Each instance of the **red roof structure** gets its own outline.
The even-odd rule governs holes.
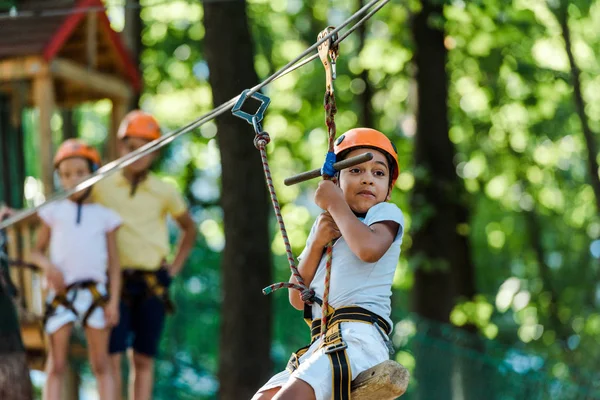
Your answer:
[[[103,0],[26,0],[18,2],[18,17],[0,19],[0,60],[13,57],[40,55],[48,62],[57,57],[73,60],[85,65],[89,63],[88,59],[90,50],[85,48],[86,42],[90,40],[89,35],[95,35],[97,59],[95,68],[100,72],[121,76],[138,92],[141,87],[141,78],[138,70],[118,33],[113,30],[104,9]],[[95,15],[95,22],[89,15]]]

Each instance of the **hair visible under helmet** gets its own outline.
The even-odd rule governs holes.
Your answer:
[[[399,165],[397,151],[393,143],[382,133],[374,129],[368,128],[355,128],[346,132],[335,141],[334,151],[339,162],[346,154],[352,150],[360,148],[372,148],[383,152],[387,158],[390,170],[390,188],[394,185],[399,175]]]

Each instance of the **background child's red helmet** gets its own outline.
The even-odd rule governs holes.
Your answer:
[[[125,116],[120,125],[118,130],[117,137],[120,139],[124,139],[128,137],[135,137],[151,141],[158,139],[161,135],[160,127],[156,119],[150,114],[140,110],[135,110],[130,112]]]
[[[374,129],[368,128],[355,128],[346,132],[337,139],[334,147],[334,151],[338,159],[350,150],[358,148],[373,148],[381,151],[387,156],[391,171],[391,180],[390,185],[393,186],[399,175],[399,165],[397,151],[393,143],[382,133]]]
[[[88,160],[91,164],[93,173],[100,166],[101,162],[100,156],[96,149],[82,141],[78,139],[68,139],[59,146],[54,158],[54,167],[58,168],[59,164],[66,159],[78,157]]]

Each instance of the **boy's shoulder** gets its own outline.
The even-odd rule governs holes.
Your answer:
[[[364,222],[369,225],[379,222],[384,221],[393,221],[399,223],[402,227],[404,224],[404,216],[400,208],[396,204],[389,202],[383,202],[375,205],[368,210],[366,215],[364,219]]]

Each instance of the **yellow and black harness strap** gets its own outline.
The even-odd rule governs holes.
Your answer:
[[[353,306],[341,307],[335,310],[332,315],[329,316],[327,322],[328,330],[329,332],[329,327],[342,322],[360,322],[374,324],[378,325],[388,336],[391,331],[391,327],[387,321],[378,315],[361,307]],[[311,324],[311,337],[313,341],[320,335],[321,322],[320,319],[314,319]]]
[[[376,324],[388,334],[392,331],[388,322],[378,315],[360,307],[351,306],[349,307],[342,307],[330,313],[327,322],[327,330],[323,342],[321,346],[329,357],[332,368],[332,388],[334,400],[346,400],[350,399],[352,373],[346,350],[347,345],[342,336],[341,325],[344,322],[361,322],[365,323]],[[308,349],[310,345],[300,349],[293,354],[287,364],[287,368],[292,374],[299,366],[299,359]],[[311,344],[315,342],[319,337],[321,332],[321,319],[314,319],[311,324]],[[309,316],[305,307],[305,320]]]
[[[169,293],[167,289],[159,280],[155,271],[148,271],[132,269],[123,270],[123,278],[124,280],[122,297],[126,302],[130,302],[131,298],[130,294],[126,292],[127,281],[142,281],[146,289],[146,296],[150,297],[155,296],[161,300],[165,307],[165,311],[169,314],[174,313],[175,309],[174,305],[169,296]]]
[[[103,307],[108,301],[108,296],[101,294],[97,288],[97,282],[90,280],[77,282],[70,285],[63,291],[56,294],[51,301],[46,304],[46,309],[43,318],[43,323],[45,327],[47,321],[56,311],[59,306],[63,306],[78,318],[79,316],[71,301],[67,299],[67,295],[72,288],[78,290],[81,289],[86,289],[90,291],[92,295],[92,303],[86,312],[82,321],[82,325],[86,325],[89,317],[94,310],[98,307]]]
[[[86,288],[90,291],[93,297],[92,303],[86,312],[82,321],[82,323],[85,327],[87,325],[87,321],[91,315],[94,310],[98,307],[104,307],[108,302],[110,296],[103,295],[97,290],[97,285],[93,284]]]

